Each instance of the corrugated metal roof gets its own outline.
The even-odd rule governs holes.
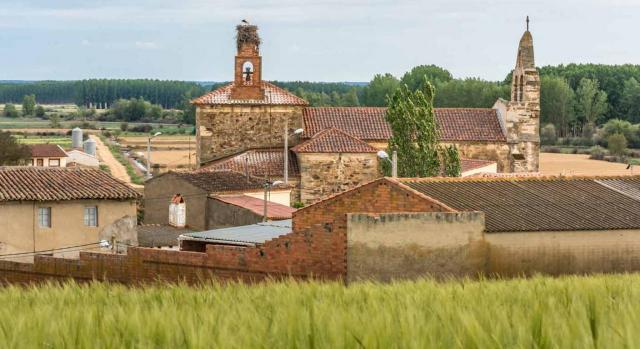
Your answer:
[[[266,222],[243,226],[224,228],[193,233],[183,234],[178,238],[181,240],[191,240],[233,245],[251,245],[262,244],[269,240],[273,239],[291,232],[292,220],[285,220]]]

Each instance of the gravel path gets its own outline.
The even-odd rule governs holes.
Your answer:
[[[129,184],[131,184],[131,179],[127,173],[126,169],[113,155],[109,149],[102,141],[100,138],[94,135],[90,135],[88,136],[96,142],[96,148],[97,154],[101,161],[106,164],[109,168],[112,175],[116,178]]]

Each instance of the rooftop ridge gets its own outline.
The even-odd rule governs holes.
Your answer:
[[[631,175],[627,176],[623,175],[554,175],[542,175],[538,176],[523,176],[501,177],[415,177],[397,178],[398,181],[403,182],[500,182],[523,181],[549,181],[572,180],[581,180],[592,181],[613,179],[640,180],[640,175]]]
[[[377,152],[378,150],[362,140],[338,128],[332,126],[321,130],[312,136],[310,139],[291,148],[292,151],[304,153],[305,152],[341,152],[346,153],[350,152],[357,153],[370,153]],[[353,143],[354,148],[347,151],[341,151],[344,149],[338,149],[344,146],[349,146],[349,144],[322,144],[321,142],[331,136],[333,134],[340,136]],[[309,150],[315,145],[320,148],[327,147],[334,149],[326,149]],[[330,143],[333,140],[329,139]]]

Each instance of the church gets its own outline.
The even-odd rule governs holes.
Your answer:
[[[256,25],[242,24],[237,26],[237,54],[235,58],[233,82],[197,98],[191,101],[196,107],[197,163],[200,171],[233,170],[254,177],[281,180],[292,186],[292,202],[300,202],[306,205],[380,177],[378,151],[386,149],[391,130],[385,119],[385,108],[371,107],[310,107],[307,101],[281,88],[262,79],[261,39]],[[492,108],[434,108],[440,140],[443,145],[456,145],[464,164],[483,166],[494,163],[498,172],[509,173],[538,172],[539,147],[540,79],[534,63],[533,39],[529,30],[527,17],[527,28],[520,41],[512,81],[510,102],[499,98]]]

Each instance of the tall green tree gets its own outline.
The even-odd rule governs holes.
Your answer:
[[[546,76],[541,78],[541,95],[540,99],[541,119],[541,124],[545,124],[549,123],[553,124],[561,137],[567,136],[572,125],[575,121],[575,94],[573,90],[564,78],[553,76]]]
[[[6,117],[13,118],[15,118],[19,117],[19,114],[15,106],[16,105],[14,105],[10,103],[6,103],[3,110],[3,115]]]
[[[31,95],[26,95],[23,97],[22,106],[22,112],[23,116],[34,116],[35,112],[36,104],[36,98],[34,94],[29,94]]]
[[[597,80],[583,78],[580,82],[576,91],[576,111],[577,115],[585,126],[594,127],[600,118],[604,115],[608,108],[606,92],[599,89],[599,84]]]
[[[29,148],[25,145],[18,143],[15,138],[11,136],[10,132],[6,132],[0,131],[0,149],[3,151],[0,151],[0,166],[19,165],[23,163],[30,158],[31,154]]]
[[[398,175],[402,177],[425,177],[436,176],[441,173],[441,157],[445,162],[457,160],[459,168],[459,157],[448,154],[443,155],[439,152],[443,149],[439,146],[437,126],[433,106],[435,90],[431,83],[425,81],[424,90],[411,91],[405,84],[400,86],[389,100],[388,106],[385,116],[393,132],[388,144],[389,153],[396,151],[398,155]],[[444,163],[445,172],[455,172],[455,165]],[[387,165],[384,170],[388,175],[390,171]]]
[[[389,96],[393,95],[400,85],[399,79],[388,73],[383,75],[379,74],[375,75],[367,87],[364,88],[363,95],[363,104],[366,106],[377,106],[379,107],[387,105],[387,100]]]
[[[625,81],[621,99],[621,111],[628,120],[635,123],[640,122],[640,83],[633,77]]]
[[[423,90],[426,88],[425,83],[428,81],[436,86],[441,83],[451,81],[453,78],[449,71],[443,68],[433,65],[421,65],[413,68],[408,72],[403,75],[400,82],[408,87],[411,91],[419,90]]]

